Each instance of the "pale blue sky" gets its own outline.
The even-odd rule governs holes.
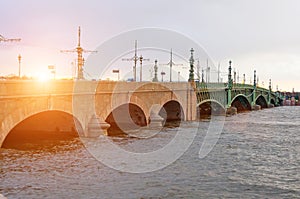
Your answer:
[[[241,77],[245,72],[248,81],[255,68],[261,81],[267,82],[270,77],[273,81],[274,90],[277,83],[281,89],[290,91],[293,87],[300,92],[300,11],[300,2],[296,0],[193,0],[186,1],[138,0],[81,1],[75,0],[71,1],[57,0],[48,1],[32,0],[2,0],[0,10],[1,27],[0,34],[9,38],[19,37],[23,40],[19,43],[0,43],[0,75],[5,75],[13,73],[17,74],[18,66],[17,57],[20,52],[22,56],[23,74],[36,75],[46,71],[48,65],[55,65],[57,69],[57,75],[72,75],[71,61],[77,56],[73,54],[67,55],[58,51],[62,49],[71,49],[76,47],[78,26],[82,26],[82,46],[86,49],[92,50],[96,48],[102,43],[113,36],[129,30],[145,27],[153,27],[164,28],[176,31],[189,37],[201,45],[216,64],[220,62],[222,71],[227,70],[228,60],[232,59],[233,65],[239,72]]]

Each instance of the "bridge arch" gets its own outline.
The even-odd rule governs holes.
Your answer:
[[[167,122],[178,121],[183,121],[185,117],[183,108],[181,104],[176,100],[170,100],[163,104],[158,114],[163,118],[165,119],[163,120]]]
[[[212,115],[225,115],[226,111],[225,107],[218,101],[213,99],[206,99],[208,100],[204,100],[197,104],[197,118],[204,118],[208,117]]]
[[[275,106],[276,106],[275,99],[272,98],[270,101],[270,103],[274,105]]]
[[[261,108],[268,108],[268,104],[264,96],[260,95],[256,98],[256,101],[255,99],[256,104],[261,106]]]
[[[48,95],[50,96],[43,96],[38,98],[34,97],[29,97],[4,101],[5,102],[1,105],[6,108],[3,109],[5,114],[0,122],[0,146],[2,146],[4,140],[8,134],[15,126],[29,117],[43,112],[50,111],[61,111],[73,116],[75,118],[77,118],[79,126],[85,130],[86,126],[84,119],[84,117],[80,117],[80,114],[74,114],[73,110],[72,97],[71,95],[61,96],[54,96]]]
[[[232,99],[231,106],[232,106],[236,108],[237,108],[237,112],[239,113],[240,112],[251,111],[251,105],[249,101],[248,100],[245,95],[241,94],[240,94],[236,96]]]
[[[49,145],[56,143],[59,141],[76,137],[83,135],[83,129],[81,124],[77,118],[70,113],[64,111],[58,110],[41,110],[43,111],[36,112],[23,117],[19,122],[14,125],[10,127],[2,143],[2,147],[7,148],[16,148],[23,149],[34,148],[38,146]]]
[[[108,135],[117,135],[126,133],[127,131],[138,130],[139,128],[147,125],[147,118],[142,108],[136,104],[134,103],[124,103],[114,108],[109,114],[104,121],[110,124],[110,126],[107,131],[108,131]]]

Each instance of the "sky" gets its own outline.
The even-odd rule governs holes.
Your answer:
[[[300,1],[296,0],[192,0],[185,1],[181,0],[109,0],[87,1],[71,0],[53,0],[49,1],[31,0],[2,0],[0,10],[1,27],[0,34],[7,38],[21,38],[21,42],[7,43],[0,42],[0,76],[18,74],[18,55],[22,55],[21,66],[21,75],[38,76],[49,75],[48,65],[55,65],[57,77],[65,77],[74,75],[75,71],[74,63],[76,58],[76,53],[61,53],[60,50],[70,50],[76,48],[77,42],[77,28],[81,25],[81,46],[88,50],[94,50],[112,38],[131,30],[151,27],[175,31],[191,39],[204,49],[208,57],[200,56],[200,66],[204,68],[209,57],[209,65],[219,65],[225,82],[227,78],[226,73],[229,60],[232,60],[232,66],[242,80],[242,74],[245,74],[247,84],[253,79],[253,71],[256,70],[260,85],[267,87],[271,78],[273,90],[277,87],[282,91],[300,91],[300,14],[298,10],[300,6]],[[121,78],[130,78],[130,75],[121,75],[126,73],[125,65],[131,67],[133,63],[117,62],[113,66],[120,68]],[[187,75],[187,67],[177,67],[173,73],[180,71],[184,79]],[[159,57],[159,63],[168,63],[169,59],[168,53],[164,52],[164,56]],[[94,68],[86,66],[85,71],[92,76],[98,75]],[[187,65],[175,52],[174,62]],[[154,57],[150,57],[149,70],[152,68]],[[118,78],[114,73],[106,77],[113,79]],[[133,57],[132,50],[129,54],[124,53],[124,57]],[[162,64],[158,71],[167,70]],[[184,47],[189,56],[189,46]],[[105,51],[96,53],[105,55]],[[90,54],[84,54],[86,60]],[[165,76],[165,81],[169,79]],[[134,45],[132,40],[132,49]]]

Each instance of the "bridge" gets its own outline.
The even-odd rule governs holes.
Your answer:
[[[278,95],[269,89],[259,88],[252,85],[241,84],[213,83],[209,84],[196,82],[132,82],[94,81],[80,80],[76,81],[68,80],[54,80],[43,82],[28,80],[4,80],[0,82],[0,102],[1,106],[0,115],[0,146],[16,131],[41,131],[78,132],[80,136],[89,137],[97,137],[102,133],[110,135],[120,130],[125,131],[134,129],[138,130],[141,127],[155,127],[164,125],[165,121],[179,120],[180,121],[188,121],[195,120],[208,115],[216,115],[235,114],[236,112],[249,111],[255,109],[266,108],[279,105],[280,99]]]
[[[280,105],[282,100],[281,96],[279,92],[272,92],[271,81],[270,79],[269,84],[269,89],[262,88],[257,86],[256,79],[256,71],[254,71],[254,80],[253,85],[234,83],[232,77],[231,73],[232,69],[231,65],[232,61],[229,61],[228,76],[228,83],[205,83],[202,77],[202,82],[195,82],[195,91],[197,98],[198,117],[202,115],[212,115],[225,114],[229,115],[238,113],[239,112],[254,110],[259,110],[263,108],[278,106]],[[190,70],[190,76],[193,76],[192,71],[194,70]],[[191,67],[193,64],[193,59],[191,62]]]
[[[203,116],[212,114],[213,110],[215,114],[222,114],[226,113],[229,114],[233,114],[246,111],[257,110],[278,106],[281,104],[282,99],[278,92],[273,92],[269,89],[261,88],[256,88],[252,85],[246,84],[233,84],[231,90],[228,89],[228,83],[219,84],[213,83],[209,84],[203,83],[197,83],[196,96],[197,94],[197,105],[199,114]]]

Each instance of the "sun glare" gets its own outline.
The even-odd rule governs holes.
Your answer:
[[[39,73],[37,77],[39,81],[44,82],[50,80],[50,79],[49,75],[42,73],[40,73],[40,75]]]

